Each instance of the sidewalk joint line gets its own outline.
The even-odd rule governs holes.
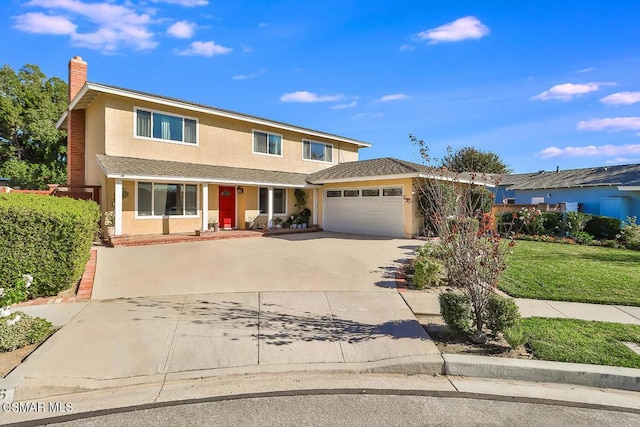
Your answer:
[[[343,346],[342,340],[342,336],[339,329],[336,321],[336,317],[329,301],[326,291],[322,291],[323,295],[327,303],[335,330],[335,333],[340,350],[342,362],[346,362]]]

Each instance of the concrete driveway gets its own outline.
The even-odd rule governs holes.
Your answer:
[[[138,384],[157,384],[160,391],[167,382],[229,374],[319,370],[326,371],[372,371],[414,373],[441,373],[443,361],[436,347],[395,289],[394,270],[400,260],[410,256],[417,241],[322,233],[273,238],[255,238],[100,250],[93,299],[6,378],[0,388],[13,389],[17,401],[88,390],[132,386]]]
[[[99,253],[92,299],[111,299],[125,297],[240,292],[283,291],[387,291],[394,288],[393,273],[399,262],[411,256],[419,241],[335,233],[319,232],[269,237],[219,240],[137,247],[101,248]]]

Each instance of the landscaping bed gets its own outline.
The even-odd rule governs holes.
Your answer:
[[[640,306],[640,252],[635,251],[603,247],[572,245],[527,241],[519,241],[507,258],[508,267],[501,276],[499,288],[514,297],[606,304]]]
[[[441,316],[433,315],[416,315],[418,320],[433,340],[442,354],[462,354],[578,363],[636,368],[640,368],[640,356],[623,343],[633,343],[640,347],[640,326],[605,322],[586,321],[574,319],[542,318],[533,317],[521,319],[520,326],[528,338],[527,343],[518,349],[512,349],[502,337],[489,340],[486,344],[473,344],[468,336],[452,332],[445,324]]]

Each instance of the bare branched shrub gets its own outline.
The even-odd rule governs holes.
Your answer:
[[[427,224],[440,241],[443,261],[447,270],[448,283],[468,296],[472,307],[475,333],[474,338],[480,342],[485,338],[483,314],[486,310],[493,288],[496,287],[501,273],[506,268],[505,256],[516,241],[502,239],[491,227],[491,217],[487,211],[486,193],[480,190],[488,184],[497,184],[497,179],[483,174],[467,173],[454,173],[440,167],[431,166],[428,148],[423,141],[411,136],[411,140],[417,147],[425,163],[424,177],[416,186],[421,211],[425,215]]]

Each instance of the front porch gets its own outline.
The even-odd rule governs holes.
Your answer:
[[[306,233],[322,231],[321,227],[312,227],[305,229],[293,229],[289,228],[281,229],[247,230],[222,230],[206,234],[199,235],[195,232],[191,233],[187,233],[144,235],[129,235],[111,236],[106,244],[112,247],[143,246],[161,244],[190,242],[241,238],[264,237],[286,234],[291,234]]]

